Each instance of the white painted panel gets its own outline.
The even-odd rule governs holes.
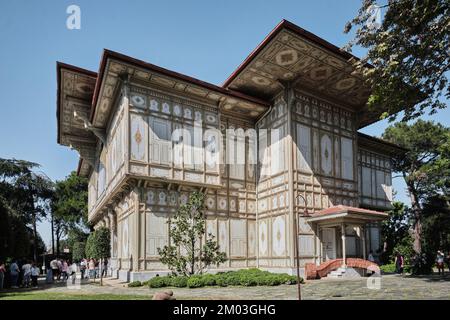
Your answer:
[[[165,214],[153,213],[146,213],[146,256],[159,256],[156,248],[161,248],[165,246],[168,242],[168,233],[167,218]]]
[[[362,192],[363,196],[371,197],[371,169],[367,167],[362,167]]]
[[[299,254],[303,256],[313,256],[314,254],[314,235],[299,235]]]
[[[141,115],[131,114],[130,119],[131,124],[130,127],[131,154],[131,160],[146,161],[146,123]]]
[[[353,180],[353,144],[352,140],[347,138],[341,137],[341,150],[342,172],[342,176],[344,179]]]
[[[274,255],[278,256],[285,255],[286,243],[285,219],[283,216],[279,216],[274,219],[272,227],[272,247]]]
[[[170,122],[168,120],[151,117],[149,119],[150,141],[150,159],[152,163],[163,164],[169,165],[171,162],[172,147],[171,138]]]
[[[225,252],[227,252],[228,248],[228,234],[227,221],[221,220],[219,220],[218,227],[219,231],[218,242],[220,249],[220,251]]]
[[[299,169],[304,170],[310,172],[311,170],[311,129],[308,127],[301,124],[297,124],[297,164]]]
[[[246,256],[247,239],[246,230],[246,221],[242,219],[230,219],[231,244],[231,248],[230,255],[233,256],[239,256],[241,257]]]
[[[321,166],[322,170],[326,175],[330,175],[332,172],[332,145],[330,137],[328,135],[324,134],[321,139]]]
[[[256,239],[257,241],[256,234],[256,222],[251,220],[249,220],[248,223],[248,256],[251,257],[256,255]]]
[[[376,173],[376,197],[379,199],[384,199],[386,198],[386,194],[384,190],[385,182],[384,178],[385,178],[384,172],[380,170],[377,170]]]

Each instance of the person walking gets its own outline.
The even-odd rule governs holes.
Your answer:
[[[436,259],[436,263],[438,271],[438,274],[443,276],[444,274],[444,255],[439,249],[437,252]]]
[[[62,272],[61,271],[62,279],[63,281],[67,281],[68,277],[68,264],[66,260],[63,260],[61,264],[61,268]]]
[[[31,272],[31,279],[32,287],[34,288],[38,288],[38,277],[40,273],[39,267],[37,266],[35,262],[32,263]]]
[[[83,258],[80,263],[81,280],[85,279],[85,274],[87,267],[87,260],[84,258]]]
[[[13,260],[13,261],[10,266],[10,272],[11,288],[18,288],[17,283],[19,275],[20,270],[16,260]]]
[[[32,266],[30,262],[28,261],[22,266],[23,276],[23,286],[27,288],[30,287],[31,281],[31,270]]]
[[[52,271],[52,282],[56,281],[55,280],[55,277],[58,277],[58,262],[56,258],[54,259],[50,262],[50,268]]]
[[[61,259],[57,259],[57,267],[58,269],[57,280],[60,281],[62,273],[62,263]]]
[[[107,276],[107,275],[108,259],[106,258],[104,258],[103,261],[102,275],[100,276],[105,277]]]
[[[398,252],[397,251],[395,259],[396,273],[399,274],[403,274],[404,263],[404,259],[402,255]]]
[[[72,284],[75,284],[76,277],[76,273],[78,268],[77,264],[74,262],[71,264],[70,264],[69,269],[69,273],[70,277],[72,280]],[[68,262],[70,263],[70,261]]]
[[[3,290],[4,284],[4,282],[6,270],[5,264],[1,261],[0,262],[0,290]]]
[[[95,263],[94,259],[91,258],[89,261],[88,267],[89,269],[89,279],[93,279],[94,278],[95,280]]]

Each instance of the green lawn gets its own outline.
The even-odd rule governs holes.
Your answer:
[[[36,291],[32,292],[28,291],[29,292],[16,292],[0,293],[0,300],[149,300],[153,297],[150,295],[130,295],[108,294],[83,294],[55,292],[50,292]]]

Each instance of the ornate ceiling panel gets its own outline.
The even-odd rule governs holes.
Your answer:
[[[58,88],[58,106],[57,110],[58,132],[58,143],[72,147],[80,153],[80,157],[84,158],[84,168],[92,162],[95,151],[96,142],[96,138],[90,131],[86,130],[84,119],[88,119],[91,111],[92,98],[96,81],[96,74],[92,72],[68,65],[59,62],[57,66]]]
[[[228,88],[266,99],[272,99],[282,88],[282,83],[293,81],[300,88],[310,90],[355,107],[365,105],[370,91],[363,86],[363,81],[347,60],[290,30],[284,29],[264,45],[263,49],[257,53],[245,67],[236,74],[232,81],[225,84]]]
[[[264,101],[235,92],[192,78],[165,69],[107,50],[104,56],[103,80],[98,88],[99,92],[98,98],[96,102],[96,108],[92,117],[92,122],[95,127],[104,128],[110,116],[115,94],[117,94],[120,86],[121,80],[126,78],[131,82],[137,83],[146,86],[158,87],[175,93],[186,94],[192,98],[196,98],[216,106],[220,104],[224,111],[232,113],[248,118],[256,118],[261,115],[267,110],[269,105]]]

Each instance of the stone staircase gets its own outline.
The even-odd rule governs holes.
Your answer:
[[[343,263],[343,259],[335,259],[326,261],[319,265],[315,265],[314,263],[309,263],[305,264],[305,271],[307,280],[319,279],[325,277],[336,278],[351,277],[355,277],[360,276],[360,273],[354,269],[363,269],[375,272],[375,273],[379,274],[380,270],[377,264],[363,259],[357,258],[346,258],[346,264],[347,268],[342,267]]]
[[[327,277],[330,278],[340,278],[344,277],[346,272],[346,268],[341,267],[328,273]]]

